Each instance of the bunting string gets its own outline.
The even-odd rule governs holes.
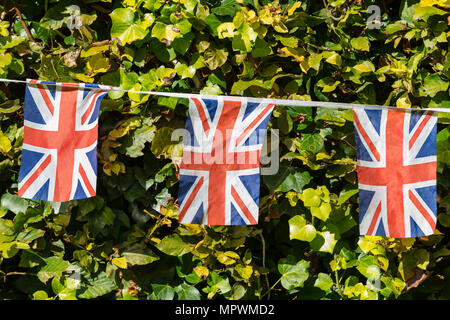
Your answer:
[[[272,104],[279,106],[296,107],[318,107],[336,109],[355,109],[378,110],[392,110],[412,112],[433,112],[450,113],[450,108],[431,108],[421,109],[403,108],[390,106],[378,105],[331,102],[318,101],[296,100],[251,97],[239,96],[211,95],[188,93],[170,92],[148,91],[125,90],[118,87],[103,85],[101,85],[102,90],[109,91],[117,91],[127,93],[131,93],[146,94],[156,96],[161,96],[177,98],[184,98],[188,99],[192,98],[213,99],[226,99],[229,101],[240,101],[245,100],[249,102]],[[0,82],[6,82],[28,84],[33,84],[29,79],[25,80],[7,79],[0,78]],[[49,83],[48,85],[67,87],[78,87],[81,83]],[[98,88],[93,88],[85,87],[84,90],[98,90]]]

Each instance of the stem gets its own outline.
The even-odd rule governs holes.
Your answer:
[[[16,7],[12,8],[15,10],[18,17],[30,41],[35,42],[35,41],[30,32],[25,22],[22,17],[20,10]]]
[[[344,297],[340,283],[340,281],[338,276],[338,272],[339,271],[335,270],[335,276],[336,286],[338,290],[338,292],[342,299],[344,299]]]
[[[282,277],[280,277],[274,284],[273,286],[268,289],[269,290],[265,292],[267,293],[264,293],[261,297],[262,299],[265,295],[269,294],[272,289],[281,281]]]
[[[262,234],[262,229],[259,234],[260,238],[261,238],[262,246],[262,262],[264,270],[266,269],[265,262],[265,240]],[[267,288],[269,288],[269,281],[267,273],[264,275],[265,277]],[[268,300],[270,300],[270,288],[268,292]],[[263,297],[262,295],[261,298]]]

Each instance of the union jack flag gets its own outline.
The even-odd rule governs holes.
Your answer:
[[[20,171],[19,176],[18,196],[25,198],[58,202],[90,197],[96,195],[97,164],[96,151],[98,132],[98,118],[100,102],[109,87],[92,84],[69,84],[32,80],[28,80],[25,97],[24,118],[24,136]]]
[[[219,99],[204,99],[190,98],[189,114],[186,124],[186,133],[184,139],[183,156],[180,168],[180,177],[179,202],[180,206],[179,221],[186,224],[230,225],[257,224],[258,218],[260,178],[259,159],[267,125],[274,106],[270,104],[266,104],[247,102],[244,98],[238,101]]]
[[[431,112],[418,111],[384,110],[367,110],[354,110],[354,120],[357,151],[357,169],[359,188],[359,209],[360,231],[361,235],[374,235],[401,238],[426,236],[434,233],[437,213],[436,194],[436,130],[437,116]]]

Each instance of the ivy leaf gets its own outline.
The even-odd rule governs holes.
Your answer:
[[[214,70],[223,65],[227,60],[228,55],[228,51],[224,49],[209,49],[205,51],[204,56],[204,61],[210,70]]]
[[[314,286],[319,288],[323,290],[323,291],[327,291],[332,287],[334,283],[330,276],[327,274],[321,272],[321,273],[318,274],[318,278],[316,280],[314,284]]]
[[[199,292],[198,289],[191,285],[185,284],[187,283],[182,283],[174,289],[177,294],[178,301],[179,300],[200,300],[201,297]]]
[[[320,192],[317,190],[310,188],[307,189],[302,192],[303,197],[303,201],[305,206],[308,207],[317,207],[320,205],[321,199]]]
[[[111,33],[111,37],[116,37],[120,39],[123,45],[142,39],[148,34],[148,32],[135,23],[135,18],[133,10],[130,8],[118,8],[110,13],[110,15],[112,22]]]
[[[449,86],[449,82],[447,81],[442,80],[440,76],[437,74],[430,74],[425,77],[423,86],[419,88],[419,91],[422,96],[427,96],[434,97],[438,92],[447,90]]]
[[[126,258],[122,257],[118,258],[113,258],[111,261],[113,264],[122,269],[127,269],[127,262]]]
[[[158,39],[161,42],[166,44],[166,46],[170,46],[174,40],[174,39],[180,35],[180,30],[178,29],[173,25],[168,25],[160,22],[156,22],[152,29],[151,36]]]
[[[238,3],[234,0],[223,0],[220,6],[212,9],[210,11],[216,15],[223,16],[229,16],[233,17],[237,11],[239,11],[241,8]]]
[[[307,241],[309,242],[311,241],[315,238],[316,234],[316,230],[314,226],[310,224],[306,224],[306,220],[301,216],[297,215],[295,216],[289,220],[289,224],[290,240],[295,239],[303,241]]]
[[[173,299],[175,295],[175,290],[170,285],[166,284],[165,285],[161,284],[151,284],[152,289],[153,291],[149,298],[152,300],[173,300]]]
[[[310,244],[312,249],[316,251],[324,252],[333,253],[335,245],[336,245],[337,241],[335,238],[334,234],[329,232],[330,231],[327,231],[323,232],[317,232],[316,236],[312,242]]]
[[[280,259],[278,263],[278,270],[281,275],[281,284],[285,289],[290,290],[303,286],[304,282],[308,279],[309,275],[308,269],[310,264],[308,261],[302,260],[296,262],[295,256],[289,255],[288,257]]]
[[[308,184],[313,178],[312,177],[308,171],[297,171],[293,173],[289,173],[289,174],[283,181],[280,185],[277,190],[281,191],[282,192],[286,192],[292,190],[296,191],[297,192],[302,192],[304,186]]]
[[[318,207],[311,207],[310,209],[312,216],[319,218],[320,220],[325,221],[328,219],[329,215],[331,212],[331,205],[328,203],[323,203]]]

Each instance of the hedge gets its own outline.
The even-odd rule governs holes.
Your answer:
[[[279,130],[280,167],[277,174],[262,176],[259,225],[251,226],[219,226],[181,225],[177,222],[180,143],[169,138],[174,129],[185,127],[187,100],[111,91],[101,104],[98,152],[98,184],[96,197],[61,204],[17,198],[17,185],[23,133],[24,85],[0,83],[0,283],[0,299],[327,299],[450,299],[449,235],[450,117],[440,113],[437,139],[438,161],[438,224],[435,236],[401,239],[359,236],[355,141],[351,112],[320,108],[276,107],[268,127]],[[124,89],[216,94],[415,107],[450,107],[449,86],[449,2],[444,0],[363,1],[220,0],[101,0],[19,0],[0,5],[0,78],[30,78],[62,82],[88,82],[118,86]]]

